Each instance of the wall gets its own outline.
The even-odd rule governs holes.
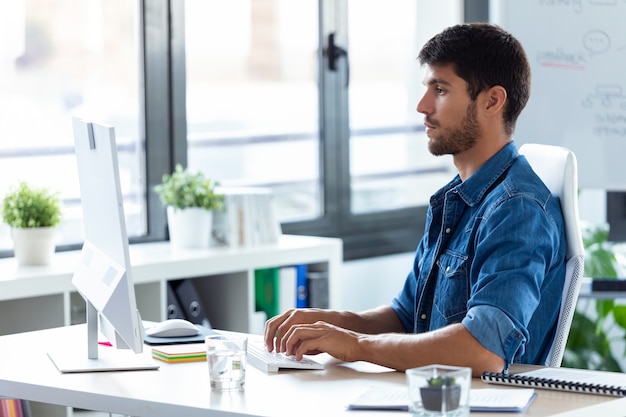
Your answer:
[[[401,288],[408,273],[412,266],[413,252],[344,262],[341,276],[342,284],[342,302],[340,308],[353,311],[359,311],[375,307],[384,304],[388,304]]]

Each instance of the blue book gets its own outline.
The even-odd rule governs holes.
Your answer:
[[[309,306],[308,285],[307,271],[308,269],[306,264],[301,265],[296,265],[296,281],[297,291],[296,308],[305,308]]]

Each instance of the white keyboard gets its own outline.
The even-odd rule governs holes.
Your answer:
[[[268,352],[262,341],[260,340],[249,339],[248,343],[247,362],[253,366],[267,373],[275,373],[282,369],[296,369],[319,370],[324,369],[323,365],[315,361],[308,358],[304,358],[299,361],[292,357],[282,353]]]

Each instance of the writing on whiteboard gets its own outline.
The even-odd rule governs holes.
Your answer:
[[[626,137],[626,94],[624,94],[622,86],[617,84],[598,84],[594,93],[587,95],[582,104],[584,108],[590,109],[594,111],[593,130],[594,135],[605,137]]]
[[[539,5],[545,7],[556,7],[567,8],[571,9],[575,13],[579,14],[583,12],[583,0],[539,0]],[[618,5],[618,0],[588,0],[589,6],[614,6]]]

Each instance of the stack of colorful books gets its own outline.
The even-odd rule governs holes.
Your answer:
[[[0,417],[30,417],[30,408],[27,401],[17,399],[0,397]]]
[[[193,343],[191,344],[183,344],[161,345],[152,347],[152,357],[159,360],[169,363],[178,363],[189,362],[206,361],[206,348],[204,343]]]

